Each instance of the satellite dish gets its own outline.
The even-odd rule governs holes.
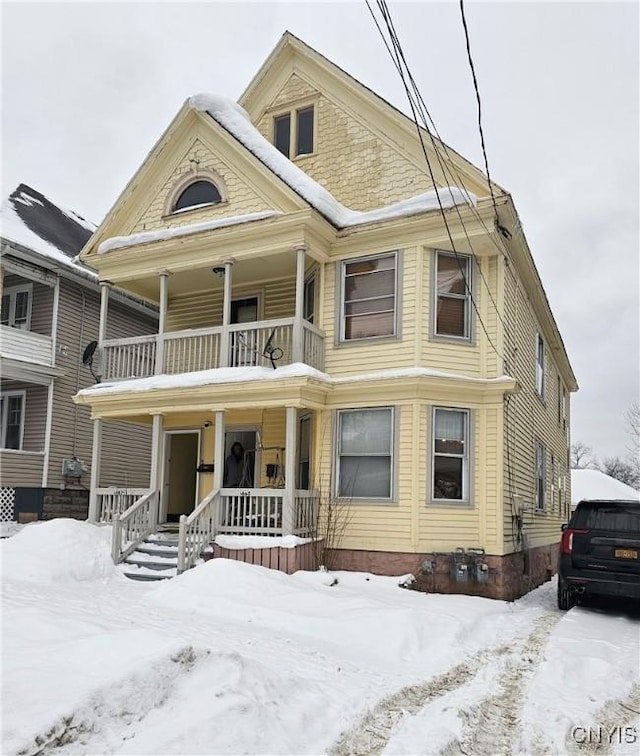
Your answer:
[[[85,365],[89,365],[92,363],[94,354],[98,345],[98,342],[94,340],[89,343],[85,348],[83,352],[82,359],[82,363]]]

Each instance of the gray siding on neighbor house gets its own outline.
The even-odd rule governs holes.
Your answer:
[[[89,487],[93,430],[89,409],[74,404],[72,398],[78,391],[96,383],[90,372],[81,362],[83,349],[89,342],[98,339],[100,303],[99,293],[87,290],[62,279],[59,299],[56,366],[64,371],[64,375],[55,379],[48,480],[48,486],[57,486],[63,482],[61,471],[63,459],[76,456],[86,464],[88,471],[82,476],[81,485]],[[149,481],[151,438],[150,427],[119,423],[104,433],[102,449],[101,485],[120,485],[126,470],[129,485],[137,487],[147,486]],[[112,302],[109,307],[107,334],[112,338],[142,335],[157,332],[157,323],[139,312],[130,311]]]
[[[42,483],[42,476],[44,453],[33,453],[0,449],[0,486],[29,487],[40,487]]]
[[[2,392],[17,391],[25,391],[25,406],[24,429],[22,451],[44,452],[45,446],[46,423],[48,396],[48,387],[15,381],[2,381],[1,388]]]

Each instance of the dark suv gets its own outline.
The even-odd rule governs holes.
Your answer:
[[[640,599],[640,501],[604,500],[587,501],[583,500],[577,506],[568,524],[563,526],[558,569],[558,607],[563,610],[569,609],[582,597],[593,595],[621,597]]]

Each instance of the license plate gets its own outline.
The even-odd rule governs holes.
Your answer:
[[[615,549],[615,557],[617,558],[634,559],[638,559],[638,551],[630,549]]]

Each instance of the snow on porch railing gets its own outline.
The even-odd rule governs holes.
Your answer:
[[[142,496],[146,495],[152,489],[146,488],[108,487],[96,489],[98,505],[99,521],[106,523],[112,522],[115,516],[123,513]]]
[[[211,542],[215,534],[215,526],[220,489],[215,489],[210,492],[189,516],[181,515],[179,525],[178,550],[178,561],[177,570],[179,574],[192,567],[205,549]]]
[[[154,531],[156,523],[156,515],[157,491],[153,490],[143,495],[121,514],[116,514],[113,520],[112,547],[112,558],[115,564],[120,562],[133,552],[142,541]]]

